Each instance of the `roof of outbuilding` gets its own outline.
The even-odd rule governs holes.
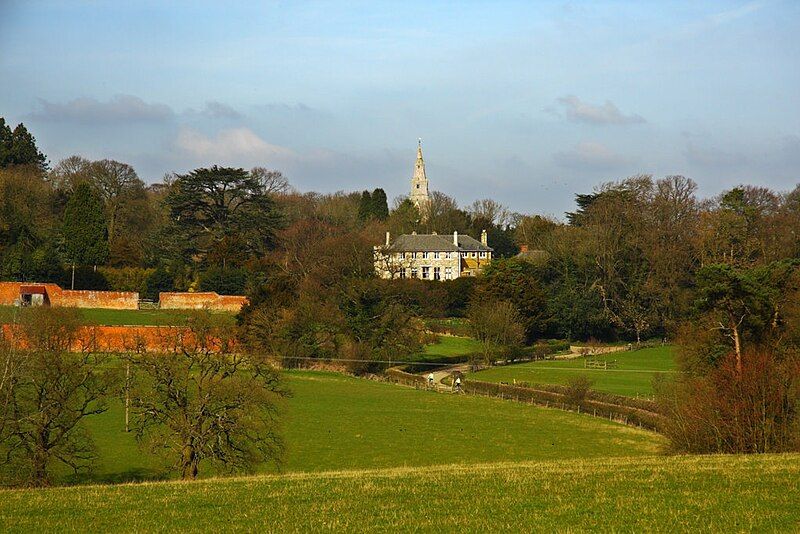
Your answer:
[[[404,234],[397,237],[389,248],[393,251],[398,252],[431,251],[493,251],[492,248],[484,245],[479,241],[467,235],[458,235],[458,246],[454,245],[452,235],[442,234]]]

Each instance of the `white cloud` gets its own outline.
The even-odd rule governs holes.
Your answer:
[[[637,114],[624,115],[615,104],[608,100],[603,105],[594,105],[583,101],[573,95],[569,95],[557,99],[557,102],[563,106],[567,118],[572,121],[596,124],[633,124],[646,122],[644,118]]]
[[[120,94],[107,101],[103,102],[92,98],[85,97],[72,100],[65,103],[54,103],[43,99],[39,100],[41,109],[31,114],[31,117],[43,120],[88,123],[145,122],[161,122],[171,119],[174,114],[172,109],[165,104],[147,103],[137,96]]]
[[[595,142],[581,142],[572,149],[567,151],[559,152],[554,155],[554,159],[557,164],[563,167],[584,170],[608,170],[618,168],[631,162],[630,160],[615,152],[601,143]]]
[[[295,154],[290,149],[268,143],[247,127],[222,130],[213,137],[209,137],[198,131],[188,128],[181,129],[175,143],[178,151],[196,161],[212,164],[224,164],[240,166],[261,165],[273,165],[280,161],[284,162],[293,158]]]

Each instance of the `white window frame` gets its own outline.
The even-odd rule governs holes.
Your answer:
[[[418,278],[418,270],[416,267],[412,267],[411,270],[411,278]]]
[[[421,278],[426,280],[429,279],[430,273],[430,267],[428,266],[423,266],[422,269],[421,274]]]
[[[433,267],[433,280],[441,280],[441,268],[439,267]]]
[[[445,267],[445,279],[447,280],[451,280],[452,278],[452,268],[450,267]]]
[[[486,258],[486,252],[480,252],[480,258]]]
[[[440,259],[440,253],[438,251],[434,251],[436,252],[433,252],[433,259]]]

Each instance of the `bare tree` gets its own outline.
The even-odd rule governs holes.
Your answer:
[[[264,461],[280,462],[282,442],[278,434],[279,399],[288,395],[276,370],[262,357],[240,352],[229,332],[214,323],[209,313],[198,313],[190,319],[189,331],[175,338],[175,352],[164,354],[135,354],[129,357],[134,369],[133,385],[130,394],[135,429],[139,440],[148,443],[153,451],[172,458],[183,479],[197,478],[201,461],[209,461],[231,471],[247,470]]]
[[[115,239],[120,210],[126,196],[130,196],[137,192],[144,197],[144,183],[140,180],[135,171],[130,165],[112,160],[105,159],[93,163],[91,169],[93,182],[100,191],[105,202],[108,222],[108,237],[110,242]]]
[[[503,301],[480,300],[471,304],[467,314],[473,335],[482,345],[484,363],[490,364],[494,356],[503,351],[519,345],[524,341],[525,332],[520,315],[517,309],[511,302]]]
[[[288,193],[291,189],[288,179],[279,171],[267,169],[263,167],[255,167],[250,170],[250,175],[259,181],[263,189],[267,194],[276,195],[282,195]]]
[[[8,347],[3,351],[6,369],[14,378],[1,386],[3,409],[0,426],[0,461],[10,480],[44,487],[52,482],[52,471],[57,463],[65,464],[77,472],[90,469],[94,454],[94,447],[83,423],[85,418],[106,411],[106,400],[115,382],[115,371],[104,364],[101,357],[88,352],[78,353],[69,352],[69,348],[75,341],[78,321],[76,311],[66,308],[35,308],[26,311],[21,320],[21,337],[25,340],[26,348]]]

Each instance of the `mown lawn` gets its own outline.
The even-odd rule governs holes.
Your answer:
[[[617,361],[617,367],[608,370],[598,369],[588,369],[584,368],[585,358],[579,358],[571,360],[548,360],[494,367],[468,376],[478,380],[513,383],[514,380],[537,384],[565,384],[577,375],[584,374],[594,381],[592,388],[601,391],[629,396],[649,396],[653,394],[653,377],[658,373],[664,373],[670,376],[675,372],[674,346],[665,346],[634,351],[628,351],[590,357],[594,359]]]
[[[124,325],[137,326],[142,325],[165,326],[176,326],[185,325],[192,312],[185,310],[125,310],[80,308],[77,309],[83,320],[84,324],[114,326]],[[12,322],[19,309],[12,306],[0,306],[0,323],[7,323]],[[214,312],[215,317],[227,324],[234,324],[236,315],[225,312]]]
[[[285,419],[286,456],[283,468],[285,472],[398,467],[457,463],[471,464],[480,462],[653,455],[659,452],[665,442],[660,436],[593,417],[493,399],[428,392],[385,383],[353,378],[334,373],[291,371],[286,374],[294,396],[286,402]],[[80,482],[112,482],[161,478],[169,476],[159,461],[139,451],[133,435],[124,432],[124,413],[121,403],[115,403],[110,411],[90,420],[89,427],[96,441],[100,455],[94,475]],[[264,465],[258,472],[274,472],[274,468]],[[213,474],[201,466],[201,474]]]
[[[800,527],[800,454],[782,455],[666,457],[578,460],[529,463],[509,463],[206,480],[192,483],[170,482],[132,485],[98,486],[0,492],[0,524],[8,532],[119,531],[246,531],[291,532],[297,531],[550,532],[599,531],[634,532],[796,532]]]

